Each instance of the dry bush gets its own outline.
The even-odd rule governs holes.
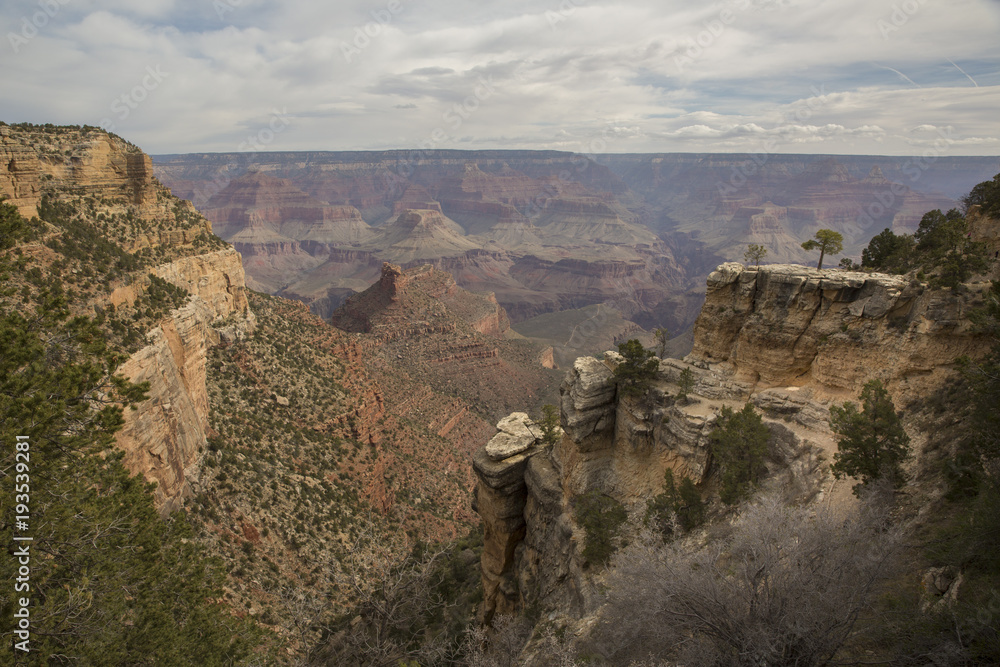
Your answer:
[[[627,664],[629,660],[668,659],[684,665],[819,665],[828,662],[852,633],[859,614],[869,606],[876,585],[887,573],[888,559],[899,542],[901,530],[888,525],[886,503],[871,498],[853,511],[840,513],[819,507],[788,507],[773,493],[744,506],[729,535],[700,548],[685,540],[664,545],[653,536],[637,541],[618,555],[608,581],[609,595],[589,649],[615,664]]]
[[[476,626],[471,629],[466,637],[462,651],[467,667],[518,667],[520,663],[520,654],[531,635],[531,625],[524,617],[512,616],[496,616],[489,627]]]

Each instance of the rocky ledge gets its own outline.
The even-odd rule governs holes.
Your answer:
[[[981,305],[985,282],[954,289],[930,289],[927,284],[902,276],[826,269],[819,270],[796,265],[773,265],[754,268],[735,263],[723,264],[708,277],[706,301],[694,328],[694,343],[689,362],[716,365],[728,370],[736,381],[751,383],[759,388],[788,386],[811,387],[822,393],[833,395],[855,394],[866,381],[878,376],[901,398],[915,397],[931,386],[939,386],[941,375],[950,371],[957,356],[978,354],[987,343],[971,329],[967,318],[969,310]]]

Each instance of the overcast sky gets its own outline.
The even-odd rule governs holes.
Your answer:
[[[833,153],[916,155],[932,150],[951,155],[1000,155],[1000,2],[996,0],[735,0],[719,3],[575,0],[460,2],[453,0],[338,0],[334,2],[247,0],[3,0],[0,51],[0,121],[103,125],[154,154],[250,150],[338,150],[408,148],[549,148],[590,153],[675,151]]]

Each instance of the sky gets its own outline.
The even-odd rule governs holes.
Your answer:
[[[4,0],[0,9],[0,121],[101,125],[154,154],[202,152],[417,149],[558,149],[594,155],[610,152],[736,152],[913,155],[1000,155],[1000,0],[729,0],[721,2],[559,0],[480,2],[449,0],[339,0],[335,2],[248,0]]]

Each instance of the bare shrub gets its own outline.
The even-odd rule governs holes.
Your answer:
[[[489,627],[478,626],[471,628],[464,642],[462,651],[467,667],[516,667],[521,664],[519,655],[530,637],[531,625],[524,617],[508,616],[496,616]]]
[[[440,565],[449,555],[446,550],[420,551],[409,548],[405,537],[398,535],[379,535],[370,525],[347,557],[345,565],[336,564],[337,577],[351,592],[353,611],[333,624],[329,637],[310,664],[367,667],[393,667],[413,661],[422,665],[450,663],[455,657],[456,648],[445,633],[432,630],[450,605],[439,589]]]
[[[851,634],[860,613],[869,606],[875,586],[887,573],[888,558],[898,543],[901,530],[888,527],[885,503],[870,501],[849,512],[839,513],[819,507],[788,507],[773,493],[743,507],[729,535],[700,548],[688,541],[664,544],[651,535],[634,543],[617,556],[608,580],[609,596],[601,612],[601,622],[593,634],[593,649],[614,664],[651,659],[668,659],[686,665],[821,665],[830,660]]]

